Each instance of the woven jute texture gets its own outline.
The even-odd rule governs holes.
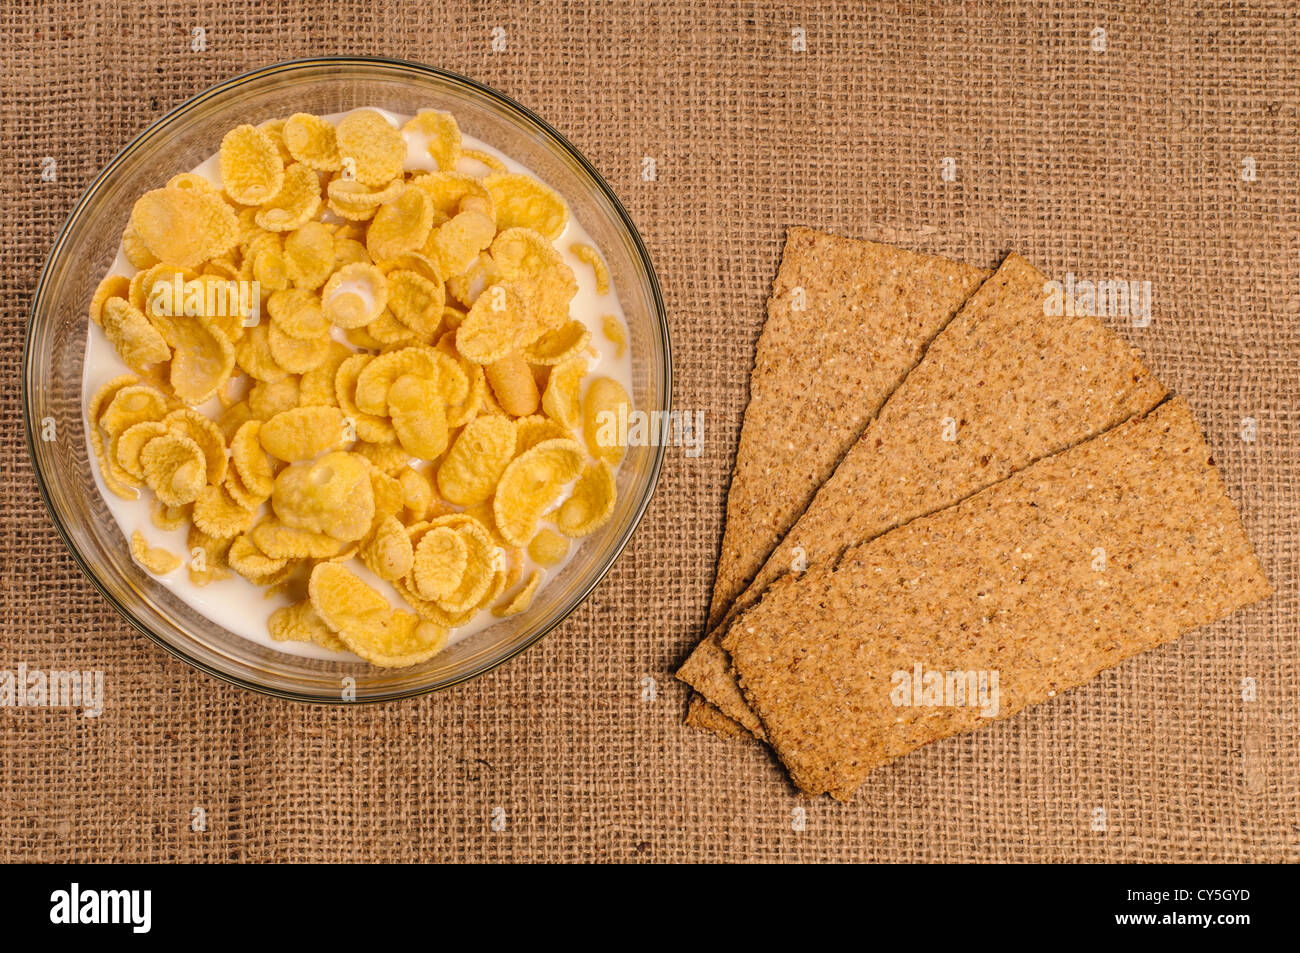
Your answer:
[[[1300,639],[1300,546],[1300,111],[1299,13],[1286,1],[1069,9],[1056,2],[889,7],[692,2],[580,6],[502,3],[9,3],[0,6],[0,368],[7,386],[0,392],[0,667],[102,669],[106,710],[96,719],[58,708],[0,709],[0,858],[44,860],[1207,860],[1300,860]],[[221,79],[283,59],[340,51],[410,58],[468,74],[536,108],[594,161],[638,221],[663,283],[674,336],[677,407],[707,414],[703,456],[672,449],[651,512],[612,574],[561,629],[496,672],[440,695],[382,707],[323,709],[266,699],[196,673],[127,627],[79,574],[42,508],[23,441],[19,379],[25,313],[46,251],[80,191],[121,145],[164,111]],[[1277,594],[1266,602],[1107,672],[1085,687],[978,733],[940,742],[873,773],[852,803],[801,802],[765,747],[724,742],[682,727],[687,692],[670,674],[702,634],[732,463],[764,303],[788,224],[801,224],[993,267],[1012,248],[1050,275],[1151,281],[1154,313],[1144,328],[1119,315],[1107,322],[1140,348],[1163,383],[1190,400]],[[41,181],[44,156],[57,158],[58,181]],[[642,157],[656,158],[657,179],[642,180]],[[192,30],[203,28],[207,50],[191,52]],[[1241,438],[1245,417],[1257,421],[1254,441]]]

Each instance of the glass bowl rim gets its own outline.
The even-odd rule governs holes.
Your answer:
[[[506,111],[519,124],[531,124],[583,170],[615,212],[644,269],[663,352],[663,412],[671,408],[673,377],[670,330],[661,289],[653,264],[635,223],[611,187],[580,150],[544,119],[514,99],[471,78],[439,67],[390,57],[335,55],[286,60],[239,74],[206,89],[176,105],[131,138],[92,180],[73,206],[45,258],[31,302],[24,336],[22,404],[26,444],[41,499],[57,533],[82,574],[128,624],[173,656],[215,679],[259,694],[307,704],[344,706],[393,702],[439,692],[466,683],[512,660],[563,624],[605,578],[624,551],[644,517],[658,487],[666,451],[662,439],[652,449],[647,486],[628,525],[596,572],[579,587],[569,607],[551,622],[497,657],[492,658],[443,683],[373,695],[348,701],[338,696],[272,688],[198,660],[154,631],[112,595],[74,543],[56,509],[36,451],[32,404],[35,381],[33,334],[43,313],[52,266],[59,258],[72,231],[99,192],[131,155],[157,130],[206,103],[254,81],[285,72],[320,66],[378,67],[434,78],[485,96]]]

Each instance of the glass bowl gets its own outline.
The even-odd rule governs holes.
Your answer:
[[[391,700],[421,694],[464,682],[504,662],[553,630],[591,593],[623,550],[650,503],[664,457],[662,441],[630,448],[617,474],[618,500],[615,514],[541,590],[530,609],[457,642],[425,664],[403,669],[378,669],[364,663],[314,659],[283,653],[236,635],[192,609],[134,563],[127,542],[97,489],[87,448],[81,393],[88,324],[87,305],[101,275],[110,267],[135,198],[212,155],[228,128],[303,111],[326,115],[371,105],[406,114],[429,107],[454,112],[463,130],[528,166],[565,197],[573,215],[587,229],[605,256],[626,317],[632,361],[633,402],[640,411],[668,411],[671,392],[670,340],[661,293],[648,254],[627,212],[596,170],[562,135],[521,105],[467,78],[419,64],[375,58],[341,57],[287,62],[242,75],[206,91],[166,114],[131,142],[92,183],[75,206],[48,256],[32,304],[25,345],[24,405],[28,443],[43,498],[57,528],[82,571],[132,625],[193,666],[240,686],[282,697],[318,703]]]

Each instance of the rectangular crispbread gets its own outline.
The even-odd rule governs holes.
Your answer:
[[[825,234],[792,226],[768,303],[768,318],[760,336],[727,504],[725,529],[711,603],[709,626],[716,624],[888,396],[918,360],[929,343],[988,274],[986,270],[885,245]]]
[[[733,739],[756,743],[756,737],[744,729],[740,724],[726,716],[697,693],[692,693],[689,700],[685,724],[697,730],[711,733],[725,740]]]
[[[1155,406],[1167,393],[1133,349],[1094,317],[1046,313],[1045,275],[1013,253],[935,339],[921,361],[888,400],[736,602],[727,619],[752,604],[772,581],[791,571],[836,560],[847,547],[870,540],[917,517],[947,507],[1037,460],[1087,439]],[[717,708],[755,734],[762,732],[757,717],[744,705],[725,652],[718,646],[719,625],[688,659],[678,674]]]
[[[760,717],[769,740],[803,792],[848,799],[870,770],[936,739],[975,729],[988,720],[975,705],[915,705],[900,690],[909,672],[968,673],[997,673],[996,717],[1003,718],[1083,683],[1108,667],[1266,596],[1270,589],[1189,408],[1177,397],[1143,417],[1037,463],[948,509],[926,516],[845,553],[838,566],[821,565],[771,584],[759,603],[736,617],[723,638],[750,704]]]

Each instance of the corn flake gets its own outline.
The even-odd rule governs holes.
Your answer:
[[[321,405],[338,406],[338,400],[335,389],[335,382],[340,366],[353,355],[352,351],[340,342],[332,340],[325,360],[319,365],[303,374],[299,383],[299,395],[298,402],[303,406],[316,406]]]
[[[134,424],[146,421],[160,421],[170,409],[165,395],[148,385],[133,383],[135,377],[120,377],[113,380],[100,391],[100,402],[107,401],[97,420],[100,427],[111,436],[119,435]],[[95,413],[99,404],[93,400],[89,413]],[[116,387],[122,381],[128,382]]]
[[[527,549],[529,556],[540,565],[548,567],[558,565],[564,559],[568,552],[570,544],[567,538],[554,530],[547,528],[541,528],[529,543]]]
[[[469,564],[469,544],[467,539],[450,526],[440,526],[429,530],[420,537],[418,547],[414,555],[412,577],[418,593],[423,597],[435,601],[451,597],[459,588]]]
[[[171,351],[163,336],[140,310],[124,299],[110,296],[104,304],[102,312],[103,327],[106,335],[126,364],[141,374],[151,365],[167,361],[171,356]]]
[[[433,230],[425,247],[425,252],[438,266],[441,274],[446,277],[459,275],[473,265],[482,251],[490,246],[496,233],[496,225],[492,218],[477,209],[468,209],[455,215],[449,220]]]
[[[168,427],[162,421],[143,421],[130,426],[112,441],[114,459],[121,468],[135,480],[143,481],[145,477],[140,457],[141,451],[148,442],[169,432]]]
[[[626,391],[617,381],[607,377],[600,377],[590,383],[583,404],[583,429],[588,448],[593,457],[617,466],[626,452],[625,439],[628,416],[631,410],[631,403]]]
[[[524,612],[530,607],[543,575],[540,570],[534,570],[521,590],[512,597],[509,602],[492,610],[494,616],[506,617]]]
[[[448,640],[447,628],[401,610],[392,610],[382,631],[344,629],[339,632],[340,637],[354,653],[374,665],[382,667],[406,667],[426,661],[445,647]]]
[[[350,159],[356,180],[367,186],[382,186],[401,175],[407,152],[405,141],[400,132],[382,115],[374,110],[362,109],[351,113],[338,122],[336,129],[337,146],[345,169]]]
[[[488,534],[476,521],[466,520],[452,530],[466,545],[466,564],[458,583],[450,594],[434,599],[448,613],[456,614],[469,611],[480,605],[492,586],[497,564],[497,548]],[[426,541],[448,526],[433,528],[421,541],[419,553],[426,553]],[[423,563],[417,563],[415,570],[418,586],[419,572]],[[421,588],[421,595],[427,591]]]
[[[171,412],[162,421],[170,431],[187,436],[201,447],[206,463],[206,479],[209,484],[218,485],[223,481],[228,465],[227,445],[223,433],[211,419],[192,408],[186,407]]]
[[[552,368],[542,399],[542,407],[546,414],[570,431],[575,430],[581,421],[582,409],[580,398],[580,385],[587,371],[587,361],[581,357],[574,357]]]
[[[579,476],[583,466],[584,454],[577,442],[564,438],[544,441],[513,460],[501,476],[493,502],[496,525],[503,538],[513,545],[526,546],[536,531],[541,516],[558,497],[565,486]]]
[[[328,120],[308,113],[295,113],[283,123],[283,139],[285,147],[294,159],[306,166],[317,171],[334,172],[342,168],[342,158],[339,151],[335,128]]]
[[[599,296],[603,296],[609,293],[610,287],[610,274],[607,266],[600,254],[593,246],[585,243],[572,243],[569,251],[577,258],[592,267],[596,283],[596,291]]]
[[[381,579],[393,581],[402,577],[411,571],[414,557],[412,545],[405,526],[394,516],[389,516],[379,523],[374,532],[361,547],[360,555],[364,564]]]
[[[512,421],[504,417],[486,416],[476,418],[468,423],[457,437],[437,471],[437,486],[443,497],[454,505],[471,506],[488,499],[515,454],[516,429]]]
[[[309,221],[287,235],[284,241],[284,259],[289,280],[297,287],[314,290],[322,286],[333,272],[336,260],[335,236],[326,225],[318,221]]]
[[[536,382],[528,363],[520,352],[514,352],[484,367],[485,374],[496,402],[508,415],[516,417],[530,415],[538,409],[540,396]]]
[[[326,188],[328,206],[336,215],[353,222],[361,222],[371,219],[379,207],[385,203],[393,201],[401,194],[405,186],[400,180],[389,183],[382,188],[372,190],[356,179],[336,178],[330,181]],[[346,235],[339,240],[352,242],[364,252],[364,246],[359,244],[354,235]]]
[[[616,492],[613,469],[606,460],[601,459],[593,466],[587,466],[573,489],[571,496],[560,508],[556,517],[557,526],[565,534],[573,538],[585,537],[606,524],[612,516],[616,499]]]
[[[169,378],[174,394],[187,404],[197,405],[212,397],[222,388],[233,372],[237,358],[237,346],[206,317],[182,317],[173,322],[171,339],[173,354],[169,372]]]
[[[434,211],[430,197],[423,189],[407,186],[396,199],[379,207],[366,232],[366,248],[372,259],[377,261],[391,259],[422,248],[433,225]]]
[[[427,150],[441,171],[453,170],[460,156],[462,145],[462,136],[457,122],[454,116],[446,112],[431,110],[421,110],[403,126],[403,131],[418,134],[428,138]]]
[[[149,440],[139,452],[139,459],[146,483],[163,503],[175,506],[193,502],[206,483],[206,461],[200,446],[187,437],[169,432]]]
[[[560,237],[567,225],[569,213],[566,203],[554,190],[530,176],[520,173],[493,173],[484,178],[483,183],[493,198],[498,226],[502,230],[518,227],[530,228],[552,241]]]
[[[350,451],[363,457],[377,469],[386,474],[395,476],[408,465],[410,455],[395,443],[372,443],[360,440]]]
[[[225,193],[242,205],[259,205],[272,199],[281,189],[284,179],[284,164],[276,144],[264,133],[247,123],[229,131],[223,138],[219,156],[220,174]],[[178,263],[185,264],[179,259],[171,258]]]
[[[448,431],[444,406],[438,387],[433,380],[405,374],[396,380],[388,390],[387,403],[395,433],[402,448],[412,456],[428,460],[436,459],[447,449]]]
[[[516,455],[521,455],[543,441],[553,439],[572,439],[573,435],[570,431],[554,420],[541,414],[534,414],[516,419]]]
[[[181,560],[173,554],[164,549],[150,546],[141,532],[137,530],[133,532],[130,542],[131,553],[135,561],[149,572],[155,575],[164,575],[173,571],[181,566]]]
[[[200,491],[194,502],[191,517],[195,526],[208,536],[217,539],[231,538],[247,531],[252,524],[255,512],[238,501],[223,486],[207,486]]]
[[[420,471],[408,466],[403,466],[394,473],[402,489],[403,507],[410,519],[419,520],[425,517],[433,500],[432,486],[428,478]]]
[[[230,544],[225,555],[226,564],[237,573],[255,584],[264,585],[278,580],[278,575],[288,567],[288,559],[270,557],[259,549],[249,535],[245,533],[235,538]]]
[[[591,333],[582,321],[570,320],[559,327],[546,332],[524,350],[524,356],[529,364],[547,366],[560,364],[581,354],[591,341]]]
[[[394,381],[399,377],[411,375],[436,381],[445,364],[450,363],[445,355],[430,347],[420,346],[410,346],[380,355],[367,363],[357,376],[354,398],[357,407],[364,412],[382,416],[388,414],[387,395]]]
[[[299,378],[290,375],[272,382],[259,382],[250,389],[247,399],[248,419],[254,419],[264,422],[285,411],[301,405],[301,388]]]
[[[239,224],[233,209],[216,193],[193,189],[163,188],[145,193],[133,206],[129,229],[154,261],[136,267],[148,267],[157,262],[167,262],[178,267],[192,268],[210,259],[221,257],[235,247],[238,241]]]
[[[260,522],[252,528],[250,535],[258,549],[272,559],[325,559],[335,556],[343,547],[343,543],[327,534],[288,526],[276,520],[268,519]]]
[[[275,146],[283,163],[287,164],[294,160],[284,142],[284,130],[286,119],[276,118],[261,122],[256,128],[270,139]],[[205,187],[212,188],[211,184],[200,176],[195,175],[190,177],[199,181],[193,183],[193,187]],[[168,182],[169,187],[186,177],[185,176],[177,176]]]
[[[443,284],[415,271],[406,269],[396,269],[388,272],[389,307],[395,319],[416,335],[428,340],[437,334],[443,315],[445,299],[445,289]]]
[[[462,157],[478,162],[487,168],[495,172],[504,173],[508,171],[507,167],[503,161],[496,156],[483,150],[473,149],[462,149]]]
[[[150,511],[150,521],[156,527],[165,531],[173,531],[184,527],[190,518],[190,507],[184,505],[180,506],[169,506],[156,499],[151,500]]]
[[[383,272],[372,264],[355,263],[344,266],[334,273],[326,283],[322,296],[322,303],[326,317],[335,325],[344,329],[357,328],[369,323],[379,316],[387,305],[388,293],[387,282]]]
[[[250,377],[263,382],[277,382],[288,376],[289,372],[276,363],[269,344],[269,333],[267,324],[261,323],[246,330],[246,332],[234,346],[234,358],[239,368]]]
[[[128,300],[131,280],[122,275],[109,274],[101,280],[94,293],[89,308],[89,316],[93,323],[99,326],[103,324],[102,315],[105,303],[112,297]]]
[[[271,495],[274,477],[271,461],[260,442],[260,433],[263,425],[261,421],[251,420],[240,427],[231,440],[231,466],[238,478],[240,484],[251,495],[264,500]]]
[[[297,407],[280,412],[261,425],[259,437],[262,448],[280,461],[294,462],[312,459],[322,453],[341,448],[345,431],[342,412],[334,406]]]
[[[376,504],[370,466],[364,458],[344,451],[333,451],[316,460],[290,464],[276,476],[271,496],[272,508],[281,522],[292,527],[330,535],[345,542],[361,539],[369,531],[376,512]]]
[[[255,217],[256,223],[262,228],[277,232],[289,232],[299,229],[312,219],[320,208],[322,199],[319,180],[315,171],[301,163],[295,163],[285,169],[282,187],[273,198],[263,204]]]
[[[469,360],[482,365],[492,364],[527,346],[537,339],[545,329],[536,318],[530,297],[522,287],[514,282],[507,281],[489,287],[476,300],[465,319],[456,332],[456,346],[460,354]]]
[[[310,642],[329,650],[339,652],[347,651],[347,646],[328,626],[315,610],[309,601],[302,601],[289,606],[282,607],[274,611],[268,620],[268,632],[274,641],[291,641]]]
[[[390,443],[396,441],[396,435],[390,423],[385,417],[363,412],[356,406],[355,399],[358,378],[374,357],[368,354],[354,354],[340,363],[335,379],[335,393],[338,403],[353,431],[359,439],[374,443]]]
[[[289,335],[277,324],[273,322],[267,330],[267,342],[272,358],[278,366],[292,374],[301,374],[310,371],[325,361],[329,354],[332,340],[328,332],[323,332],[314,338],[302,338]]]

